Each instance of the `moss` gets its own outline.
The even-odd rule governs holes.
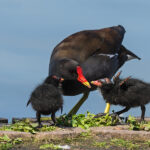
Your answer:
[[[22,138],[18,138],[12,139],[7,136],[7,135],[3,135],[5,136],[0,137],[0,149],[3,150],[7,150],[13,147],[18,144],[21,144],[23,142]]]
[[[110,147],[107,142],[94,142],[93,145],[97,147],[108,149]]]
[[[54,149],[59,149],[61,148],[57,145],[55,145],[52,143],[48,144],[44,144],[40,146],[40,149],[48,149],[48,148],[52,149],[56,150]]]
[[[41,117],[41,121],[51,121],[51,117]]]
[[[131,150],[138,149],[140,145],[139,146],[136,142],[136,144],[131,141],[122,139],[112,139],[110,143],[110,145],[111,145],[119,147],[128,148],[126,149]]]
[[[34,134],[38,133],[36,132],[45,131],[52,131],[56,129],[56,127],[54,126],[43,125],[43,127],[41,128],[36,128],[37,124],[36,123],[32,123],[28,120],[24,120],[26,121],[21,121],[14,124],[8,126],[4,126],[0,128],[1,131],[13,131],[28,132]]]

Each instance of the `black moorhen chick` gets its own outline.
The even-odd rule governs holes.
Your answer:
[[[127,112],[130,108],[135,107],[139,107],[140,105],[142,113],[141,114],[141,121],[144,121],[145,111],[146,110],[145,105],[149,103],[150,101],[150,84],[138,79],[132,78],[129,77],[124,79],[120,79],[119,76],[116,76],[113,81],[115,82],[111,83],[113,82],[105,83],[99,82],[100,90],[102,94],[105,101],[111,104],[124,106],[125,107],[123,110],[116,112],[114,112],[118,115],[123,114],[121,113]],[[92,83],[96,85],[98,85],[98,83],[93,81]]]
[[[58,88],[59,84],[60,83],[62,79],[55,76],[49,76],[42,84],[36,87],[34,91],[33,91],[29,100],[27,104],[27,107],[31,102],[32,107],[36,112],[36,117],[39,124],[38,128],[39,127],[42,127],[41,120],[40,122],[41,114],[46,115],[52,114],[51,115],[51,117],[55,125],[56,121],[55,114],[60,108],[62,113],[63,105],[63,99],[60,92]]]
[[[90,91],[96,90],[96,86],[92,85],[91,89],[87,80],[90,81],[101,79],[106,77],[111,78],[115,73],[127,60],[134,59],[140,59],[140,58],[127,49],[121,44],[124,36],[125,30],[123,26],[119,25],[98,30],[87,30],[75,33],[71,35],[66,38],[55,47],[52,53],[49,66],[49,75],[55,75],[59,77],[63,77],[65,79],[62,85],[62,90],[64,95],[72,96],[83,93],[83,97],[81,99],[69,113],[69,115],[76,113],[82,104],[88,97]]]

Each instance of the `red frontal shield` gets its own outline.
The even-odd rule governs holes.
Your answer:
[[[80,66],[77,66],[77,72],[78,76],[77,80],[83,84],[84,85],[88,87],[88,88],[92,88],[91,87],[89,83],[86,79],[83,74],[82,69]]]

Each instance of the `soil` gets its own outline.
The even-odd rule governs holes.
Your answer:
[[[10,138],[14,138],[19,137],[23,138],[24,142],[25,143],[17,145],[11,150],[40,150],[40,146],[44,144],[51,144],[49,143],[56,145],[69,145],[71,150],[121,150],[134,150],[138,149],[149,150],[150,148],[150,132],[144,131],[133,131],[129,130],[127,125],[117,125],[119,126],[103,127],[93,127],[88,130],[84,130],[80,128],[59,128],[55,131],[47,132],[40,132],[34,135],[29,133],[18,132],[10,131],[2,131],[0,132],[0,136],[7,134]],[[113,143],[112,140],[117,140],[117,142]],[[47,150],[51,148],[47,148],[46,150]]]
[[[81,129],[82,128],[64,127],[60,127],[53,131],[47,132],[39,132],[35,134],[13,131],[0,131],[0,136],[8,135],[9,138],[14,139],[18,138],[22,138],[23,142],[24,143],[16,145],[10,150],[41,150],[40,146],[45,144],[62,145],[67,145],[69,146],[71,150],[150,150],[150,131],[137,131],[129,130],[129,126],[127,125],[116,125],[118,126],[97,127],[93,127],[87,130]],[[53,148],[55,147],[51,148],[45,148],[45,150],[55,149]],[[150,118],[146,118],[147,121],[148,120]],[[34,123],[34,118],[33,121]]]

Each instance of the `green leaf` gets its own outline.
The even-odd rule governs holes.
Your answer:
[[[119,121],[116,119],[114,119],[113,123],[112,121],[112,117],[107,114],[106,115],[99,118],[95,118],[94,119],[95,115],[90,113],[91,112],[87,112],[87,114],[80,114],[74,115],[71,117],[69,117],[65,115],[59,117],[58,120],[58,124],[60,125],[69,126],[76,127],[80,127],[84,129],[88,129],[89,127],[100,126],[105,126],[114,125]]]
[[[51,127],[45,126],[44,126],[39,130],[37,128],[36,129],[37,123],[35,127],[35,124],[32,125],[28,120],[26,122],[20,121],[22,122],[18,122],[9,126],[4,126],[0,128],[0,130],[7,131],[5,130],[9,131],[13,131],[28,132],[34,134],[38,133],[37,132],[37,131],[51,131],[55,129],[57,127],[53,127],[49,126]]]

